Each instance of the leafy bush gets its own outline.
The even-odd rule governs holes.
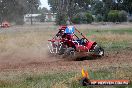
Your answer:
[[[108,14],[108,21],[113,22],[123,22],[127,21],[127,13],[125,11],[111,10]]]
[[[103,21],[103,15],[102,17],[99,13],[96,17],[96,21],[98,22]]]
[[[60,14],[62,15],[57,14],[56,19],[56,24],[59,25],[66,25],[66,19],[65,15]]]
[[[126,22],[127,20],[127,12],[122,10],[123,11],[119,11],[118,15],[119,17],[119,21],[122,22]]]
[[[79,13],[75,16],[70,19],[72,22],[72,23],[77,24],[85,24],[93,22],[94,19],[91,13],[86,13],[80,12],[82,13]],[[62,14],[59,15],[58,13],[56,19],[56,24],[59,25],[65,25],[67,23],[68,17],[66,15]]]
[[[93,22],[93,19],[92,14],[88,13],[79,13],[74,17],[72,18],[72,22],[76,24],[84,24]]]
[[[119,22],[119,16],[118,15],[119,11],[117,10],[111,10],[108,14],[108,21],[113,22]]]
[[[72,22],[75,24],[78,24],[85,23],[87,22],[83,22],[86,20],[85,13],[78,13],[77,15],[72,18]]]
[[[91,13],[86,13],[86,19],[87,23],[92,23],[94,19]]]
[[[80,24],[80,18],[78,17],[74,17],[73,19],[72,17],[72,22],[76,24]]]

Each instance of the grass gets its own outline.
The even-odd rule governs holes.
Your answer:
[[[72,73],[72,72],[70,73],[61,73],[47,74],[32,75],[26,74],[22,75],[17,77],[16,80],[11,79],[7,80],[1,80],[0,83],[0,88],[50,88],[57,83],[61,82],[65,80],[69,80],[68,79],[73,77],[75,74],[76,73]]]
[[[88,31],[87,37],[88,35],[88,37],[92,36],[91,39],[95,41],[102,46],[105,50],[109,51],[116,50],[120,50],[124,49],[122,50],[126,49],[131,50],[132,44],[132,40],[131,42],[132,38],[132,35],[131,37],[132,33],[132,29],[128,28],[129,29],[116,29],[112,30],[114,29],[108,30],[92,30]]]
[[[79,72],[62,72],[58,73],[59,72],[55,73],[35,74],[29,75],[30,74],[17,75],[13,76],[15,77],[6,76],[9,79],[6,79],[2,80],[3,77],[0,78],[0,88],[95,88],[95,86],[86,87],[82,87],[79,82],[79,81],[81,78],[81,73]],[[111,68],[109,70],[107,69],[100,69],[96,71],[92,71],[92,70],[89,71],[90,77],[90,79],[104,79],[102,80],[109,79],[129,79],[126,77],[130,76],[132,77],[131,71],[132,72],[131,68],[126,70],[127,69]],[[130,88],[132,87],[132,83],[131,85],[125,86],[96,86],[96,88]],[[13,78],[15,79],[12,79]]]
[[[101,32],[110,32],[120,34],[126,34],[124,33],[132,34],[132,29],[130,28],[126,28],[128,29],[122,29],[110,30],[104,30]]]

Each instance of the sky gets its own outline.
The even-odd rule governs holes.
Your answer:
[[[40,8],[41,7],[47,7],[45,8],[50,9],[49,5],[48,4],[48,0],[40,0],[41,4]]]

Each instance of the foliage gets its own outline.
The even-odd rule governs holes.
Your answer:
[[[118,22],[123,22],[126,21],[126,12],[132,14],[132,10],[131,10],[132,9],[132,1],[131,0],[48,0],[49,3],[51,7],[51,9],[53,12],[56,12],[58,14],[58,13],[62,13],[66,15],[64,17],[67,16],[67,19],[64,18],[63,19],[68,20],[68,18],[70,19],[74,22],[76,21],[77,23],[82,23],[82,19],[81,18],[76,18],[75,16],[77,15],[78,13],[84,12],[84,13],[88,11],[91,12],[91,14],[95,15],[95,17],[97,17],[96,19],[97,19],[97,21],[110,21],[108,19],[110,19],[111,17],[108,17],[108,13],[109,13],[109,15],[114,16],[114,18],[116,18],[117,19],[119,17],[119,18],[123,18],[119,20],[119,19],[118,19]],[[111,10],[120,10],[121,11],[124,10],[123,12],[119,12],[119,14],[118,14],[119,16],[117,16],[117,13],[114,13],[112,14],[112,13],[109,13]],[[116,22],[117,20],[113,19],[113,17],[112,17],[112,22]],[[81,20],[81,22],[78,21]],[[126,11],[125,13],[124,11]],[[87,19],[84,19],[87,20]],[[85,23],[85,22],[84,23]]]
[[[50,10],[46,9],[48,8],[42,7],[44,8],[39,7],[37,12],[36,13],[42,14],[37,18],[40,19],[40,22],[45,22],[47,12],[48,13],[50,13]]]
[[[86,19],[87,23],[92,23],[94,19],[93,18],[92,14],[88,13],[86,13]]]
[[[125,11],[111,10],[108,14],[108,21],[113,22],[123,22],[127,21],[127,13]]]
[[[50,12],[47,8],[43,7],[44,8],[39,7],[38,9],[38,13],[42,14]]]
[[[101,1],[97,1],[99,0],[95,1],[92,5],[93,9],[92,7],[92,13],[98,15],[103,15],[104,13],[105,7],[104,9],[103,2]]]
[[[119,21],[122,22],[126,22],[127,20],[127,12],[122,10],[121,12],[120,10],[118,16],[119,14]]]
[[[108,21],[113,22],[119,22],[119,18],[118,15],[119,11],[117,10],[111,10],[108,14]]]
[[[124,8],[123,9],[129,13],[132,14],[132,0],[123,0],[123,3],[122,4]]]
[[[58,17],[56,22],[57,24],[60,23],[66,22],[68,20],[77,20],[79,19],[73,16],[75,16],[79,13],[84,12],[84,13],[88,11],[90,12],[97,17],[97,21],[106,21],[110,18],[106,18],[108,17],[108,13],[112,10],[123,10],[127,12],[120,12],[119,13],[119,18],[123,18],[117,21],[120,21],[118,22],[126,21],[126,13],[132,14],[132,0],[48,0],[48,2],[51,8],[51,10],[53,13],[57,13]],[[0,22],[2,22],[4,20],[12,21],[18,23],[23,23],[23,18],[24,14],[28,13],[30,14],[34,13],[38,13],[47,12],[47,9],[45,8],[39,9],[39,11],[38,12],[38,8],[40,4],[40,0],[1,0],[0,3]],[[64,22],[57,22],[57,21],[61,21],[60,20]],[[61,16],[62,13],[65,16]],[[65,18],[59,18],[61,17],[67,17]],[[84,21],[85,24],[85,20],[87,20],[86,18]],[[113,15],[117,15],[116,13]],[[78,21],[77,23],[79,23]],[[81,21],[80,23],[82,23]]]
[[[48,4],[49,3],[51,7],[51,11],[57,13],[58,17],[56,22],[58,23],[57,24],[62,22],[58,22],[57,21],[61,20],[62,21],[63,20],[62,24],[64,21],[66,25],[67,20],[71,21],[72,19],[73,21],[75,14],[76,16],[78,12],[79,13],[83,11],[86,11],[84,10],[88,8],[88,0],[48,0]],[[60,18],[60,16],[63,17],[67,17],[65,18]],[[64,16],[61,16],[62,13]]]
[[[99,14],[97,14],[96,19],[97,22],[103,21],[103,16],[102,16]]]
[[[73,17],[72,20],[72,22],[75,24],[80,24],[80,20],[82,20],[80,18],[76,16],[77,17]]]
[[[3,20],[7,20],[12,22],[16,22],[18,25],[19,23],[22,24],[23,22],[23,18],[24,14],[28,13],[32,13],[36,12],[40,3],[39,0],[1,0],[0,3],[0,15],[1,23]]]
[[[79,13],[74,17],[72,18],[72,22],[76,24],[84,24],[93,22],[93,18],[91,13],[90,15],[89,11],[88,13]]]
[[[62,14],[57,14],[56,19],[56,24],[59,25],[66,25],[66,16]]]

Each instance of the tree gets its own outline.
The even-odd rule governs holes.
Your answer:
[[[21,5],[21,2],[24,6],[25,4],[25,9],[24,7],[25,11],[24,9],[25,13],[27,13],[31,14],[38,12],[38,9],[40,2],[39,0],[25,0],[22,2],[23,1],[20,2],[21,1],[19,0],[18,1],[18,3],[19,1]],[[32,14],[31,16],[31,26],[33,23],[32,18]]]
[[[1,22],[4,20],[9,20],[7,21],[15,22],[19,24],[22,24],[23,20],[23,18],[24,14],[29,13],[33,13],[31,12],[36,10],[37,10],[38,7],[40,3],[39,0],[0,0],[0,12]],[[32,11],[30,10],[32,9]]]
[[[49,4],[51,7],[52,12],[58,13],[57,14],[59,19],[66,20],[71,19],[77,15],[77,13],[85,12],[89,12],[95,15],[95,17],[98,17],[100,21],[108,21],[108,13],[112,10],[120,10],[118,11],[124,10],[129,13],[132,14],[132,0],[48,0]],[[79,19],[74,19],[77,20]],[[62,18],[59,18],[60,17]]]
[[[38,12],[38,13],[43,14],[51,12],[47,9],[48,8],[42,7],[44,8],[39,7]]]
[[[126,11],[121,10],[123,11],[115,10],[111,10],[108,14],[108,21],[113,22],[126,22],[127,20],[127,15]]]
[[[50,13],[50,10],[46,9],[48,8],[42,7],[44,8],[39,7],[38,9],[38,13],[42,15],[39,16],[40,22],[45,22],[46,17],[46,13]]]
[[[94,14],[99,14],[103,15],[104,11],[103,13],[104,9],[104,3],[101,1],[97,1],[92,5],[93,13]]]
[[[124,10],[131,14],[132,14],[132,0],[123,0],[123,2],[122,2]]]
[[[64,22],[69,21],[71,22],[72,17],[76,15],[77,13],[81,11],[85,11],[87,9],[88,3],[85,3],[89,1],[87,0],[48,0],[49,5],[50,3],[51,10],[53,13],[57,13],[58,17],[57,15],[57,19],[63,19],[63,21],[66,21]],[[62,20],[58,20],[56,21],[60,21]],[[62,22],[57,22],[60,23]]]

